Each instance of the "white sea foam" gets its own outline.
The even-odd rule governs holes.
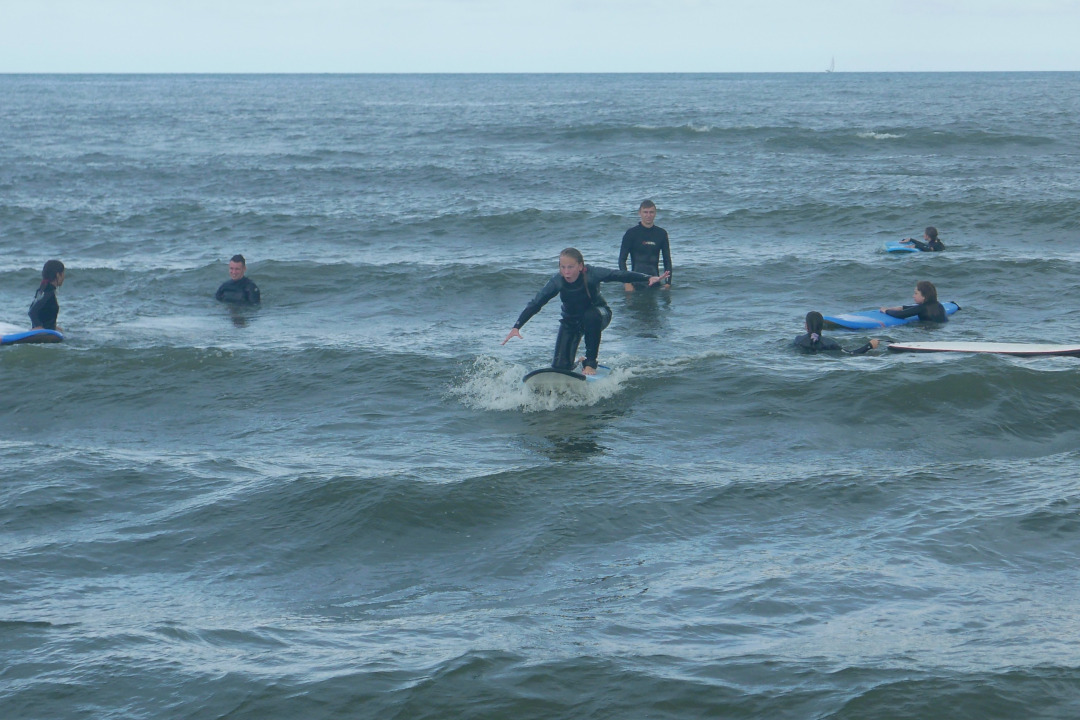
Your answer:
[[[458,382],[450,388],[450,393],[468,407],[482,410],[534,412],[552,411],[563,408],[591,406],[618,393],[625,382],[634,375],[631,370],[624,369],[613,369],[609,376],[601,382],[587,383],[583,388],[563,391],[553,389],[538,391],[528,387],[521,381],[530,368],[486,356],[479,356]]]

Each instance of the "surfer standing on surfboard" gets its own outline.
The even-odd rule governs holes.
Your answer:
[[[560,253],[559,270],[527,305],[502,343],[504,345],[513,337],[521,338],[520,329],[526,322],[541,310],[546,303],[558,295],[562,301],[560,325],[552,364],[552,368],[568,370],[572,369],[581,339],[585,338],[586,352],[582,372],[587,375],[595,375],[602,332],[611,321],[612,311],[600,293],[599,287],[602,282],[647,283],[651,287],[670,275],[667,271],[657,277],[630,271],[617,270],[585,265],[582,254],[576,248],[567,248]]]

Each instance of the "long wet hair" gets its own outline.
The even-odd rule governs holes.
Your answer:
[[[809,311],[805,318],[805,324],[812,343],[816,343],[820,342],[824,319],[821,313],[816,311]]]
[[[55,281],[58,276],[65,272],[65,266],[60,260],[52,259],[47,261],[44,265],[41,273],[42,277],[41,285],[45,285]]]
[[[587,277],[585,276],[586,270],[583,255],[580,251],[573,247],[569,247],[560,252],[560,257],[566,256],[574,260],[579,264],[583,266],[582,273],[583,280],[587,296],[591,299],[591,294],[589,291]]]
[[[929,281],[923,280],[918,282],[917,283],[916,288],[924,298],[924,303],[932,303],[938,301],[936,287]]]

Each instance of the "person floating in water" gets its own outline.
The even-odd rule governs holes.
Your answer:
[[[946,248],[943,243],[939,238],[937,229],[932,226],[925,228],[923,241],[910,238],[903,239],[900,243],[913,245],[919,250],[925,252],[933,252],[942,251]]]
[[[57,325],[59,306],[56,296],[56,290],[63,285],[65,274],[65,267],[61,261],[53,259],[45,263],[42,270],[42,279],[28,312],[30,318],[32,329],[44,329],[62,331]]]
[[[245,276],[246,270],[246,261],[243,255],[237,254],[230,259],[228,269],[230,279],[222,284],[215,293],[216,300],[234,304],[241,304],[256,305],[261,303],[261,295],[258,287],[251,279]]]
[[[612,311],[600,293],[599,285],[604,282],[645,283],[652,287],[669,275],[651,276],[641,273],[585,265],[582,254],[577,249],[567,248],[560,253],[559,270],[527,305],[502,343],[504,345],[513,337],[521,338],[520,329],[526,322],[541,310],[546,303],[558,295],[562,301],[560,325],[552,365],[556,369],[570,370],[575,365],[575,358],[581,339],[585,338],[586,350],[582,372],[587,375],[595,375],[602,332],[611,321]]]
[[[829,338],[825,338],[822,334],[824,320],[822,314],[816,311],[812,311],[806,314],[805,321],[806,333],[795,338],[794,345],[801,350],[807,353],[828,352],[841,352],[854,355],[860,355],[878,347],[880,342],[876,339],[872,339],[862,346],[853,350],[846,350],[837,342]]]
[[[659,277],[659,263],[662,254],[666,276],[666,282],[658,287],[669,290],[672,267],[671,253],[668,232],[654,224],[657,211],[655,203],[651,200],[647,199],[641,202],[639,209],[640,224],[628,229],[622,239],[618,260],[619,270],[627,271],[627,257],[631,259],[631,270]],[[625,290],[629,292],[635,290],[635,283],[626,283]]]
[[[915,304],[900,307],[880,308],[881,312],[896,318],[906,318],[918,315],[919,320],[940,323],[944,323],[949,320],[942,304],[938,301],[936,287],[929,281],[924,280],[918,282],[913,294]]]

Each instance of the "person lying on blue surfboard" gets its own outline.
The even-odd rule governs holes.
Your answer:
[[[936,287],[929,281],[924,280],[918,282],[913,294],[915,304],[900,307],[880,308],[881,312],[896,318],[907,318],[917,315],[920,320],[941,323],[947,323],[948,319],[945,309],[938,300]]]
[[[919,250],[926,252],[933,252],[942,251],[946,248],[938,236],[938,231],[934,226],[930,226],[925,229],[923,242],[912,238],[906,238],[900,241],[901,243],[913,246]]]

